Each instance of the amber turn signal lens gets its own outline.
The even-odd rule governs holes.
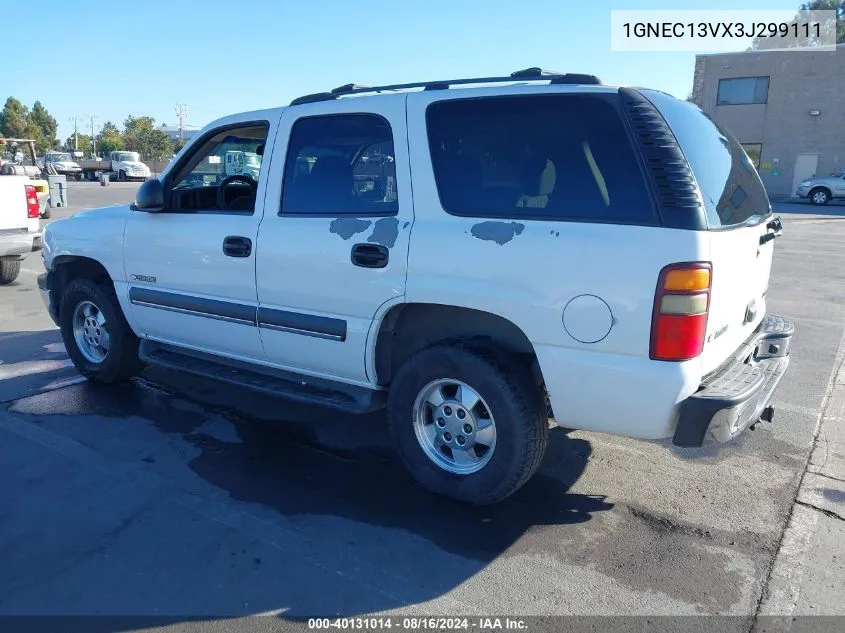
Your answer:
[[[694,291],[707,290],[710,286],[710,270],[707,268],[698,268],[694,269],[682,269],[670,270],[666,275],[664,283],[664,290],[671,291]]]

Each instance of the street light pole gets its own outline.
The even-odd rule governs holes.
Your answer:
[[[96,147],[96,143],[95,130],[94,121],[96,117],[92,116],[90,117],[91,125],[91,131],[92,153],[92,157],[97,157]]]

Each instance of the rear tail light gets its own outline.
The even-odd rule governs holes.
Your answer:
[[[27,205],[27,217],[31,219],[36,219],[40,216],[39,204],[35,187],[31,185],[25,185]]]
[[[674,361],[682,361],[697,357],[702,351],[704,343],[710,299],[712,268],[710,263],[695,262],[671,264],[663,269],[659,276],[653,312],[650,351],[650,358],[655,360]]]

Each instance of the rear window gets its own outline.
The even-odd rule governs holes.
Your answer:
[[[450,100],[433,103],[427,109],[427,125],[434,173],[441,204],[450,214],[483,217],[566,220],[615,223],[655,224],[656,218],[637,159],[616,108],[602,95],[539,95]]]
[[[717,124],[696,106],[660,93],[649,93],[648,97],[653,101],[671,128],[695,176],[702,194],[710,227],[715,228],[736,225],[764,218],[771,213],[770,203],[756,168],[741,144],[728,132]]]

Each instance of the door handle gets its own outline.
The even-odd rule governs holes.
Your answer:
[[[223,246],[223,251],[225,255],[232,257],[245,258],[250,256],[252,248],[252,242],[249,238],[238,236],[228,236],[224,239]]]
[[[389,259],[389,251],[384,245],[365,243],[361,243],[353,246],[351,253],[351,259],[353,264],[357,266],[371,268],[385,268]]]

